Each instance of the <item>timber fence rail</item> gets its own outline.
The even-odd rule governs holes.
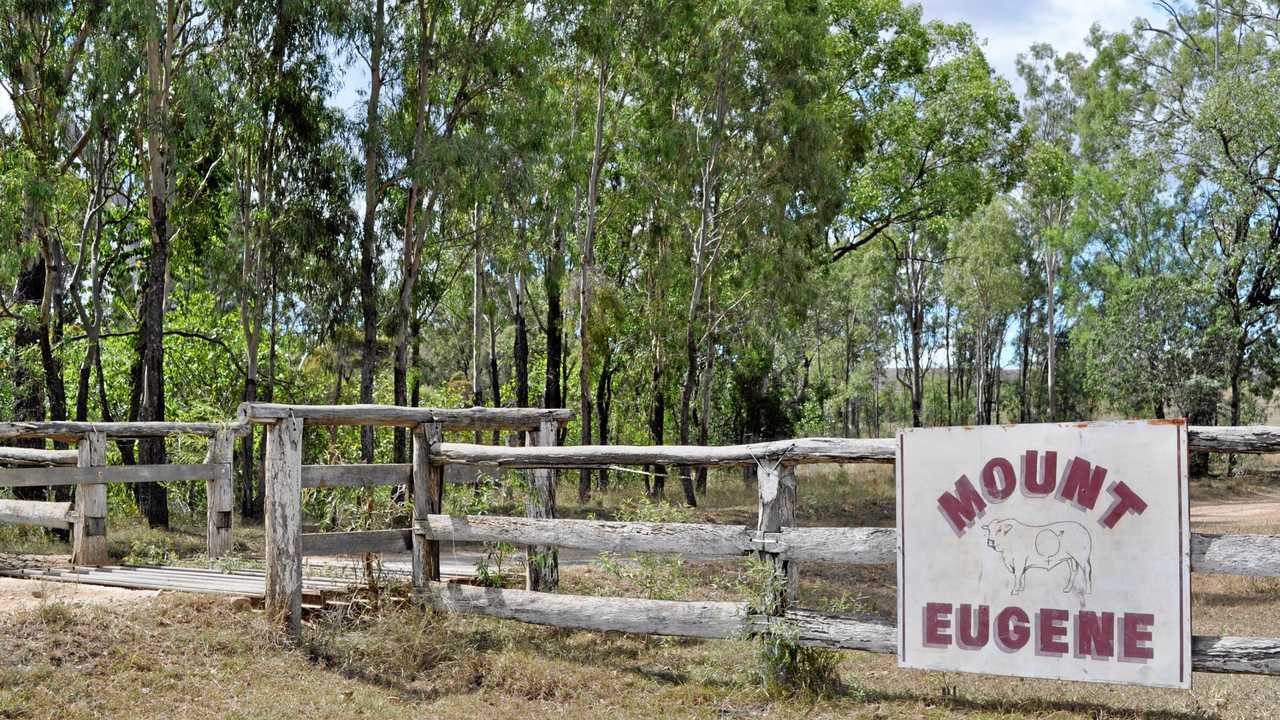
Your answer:
[[[446,481],[446,465],[432,458],[441,446],[444,431],[518,430],[529,444],[555,445],[560,427],[575,417],[569,410],[528,408],[418,408],[378,405],[326,406],[244,402],[238,410],[238,422],[266,426],[266,528],[266,611],[293,638],[301,631],[302,561],[304,554],[360,554],[368,552],[411,552],[413,587],[423,593],[440,579],[439,541],[412,528],[348,533],[301,533],[301,490],[308,488],[402,485],[412,487],[414,525],[442,512]],[[306,425],[325,426],[344,425],[403,428],[409,430],[411,462],[388,464],[303,465],[303,431]],[[535,590],[554,590],[559,573],[554,548],[531,545],[526,550],[526,587]],[[532,473],[527,515],[536,519],[554,519],[555,476],[553,471],[539,470]]]
[[[214,555],[214,530],[224,527],[229,542],[231,440],[257,423],[266,427],[266,594],[268,614],[293,637],[301,631],[302,555],[411,551],[415,596],[443,609],[561,627],[704,638],[740,638],[783,628],[799,645],[895,653],[896,627],[880,620],[794,608],[797,563],[894,564],[898,532],[893,528],[799,527],[795,525],[796,465],[810,463],[894,463],[894,442],[886,439],[811,438],[731,446],[555,446],[559,428],[574,417],[568,410],[470,408],[438,409],[372,405],[322,406],[245,403],[234,423],[0,423],[0,440],[42,438],[78,443],[76,452],[0,448],[0,464],[45,466],[0,470],[0,486],[75,484],[76,504],[0,501],[0,522],[29,522],[76,529],[77,555],[93,552],[98,541],[105,562],[105,483],[204,478],[210,483],[210,555]],[[559,470],[629,466],[757,467],[759,509],[756,525],[622,522],[555,518],[555,473]],[[689,602],[552,594],[558,583],[557,547],[621,553],[666,553],[694,559],[755,557],[772,566],[774,579],[753,602]],[[410,485],[414,511],[411,528],[343,533],[301,533],[302,488]],[[303,465],[303,429],[307,424],[399,427],[411,430],[411,463],[377,465]],[[442,514],[447,467],[532,469],[526,517],[454,516]],[[526,590],[487,588],[439,582],[439,542],[509,542],[527,547]],[[1193,533],[1190,559],[1194,572],[1280,577],[1280,536]],[[177,433],[208,435],[213,439],[207,465],[103,467],[108,437],[161,437]],[[1280,637],[1193,637],[1193,668],[1200,671],[1280,675]],[[1280,453],[1280,427],[1189,427],[1190,452]],[[444,431],[519,430],[525,437],[524,448],[443,442]],[[227,514],[215,517],[215,504]]]
[[[572,416],[565,411],[540,417],[548,442],[531,441],[521,448],[440,441],[445,418],[456,423],[451,429],[480,428],[480,415],[445,416],[441,411],[367,410],[301,407],[291,412],[300,430],[301,421],[383,424],[415,427],[413,462],[408,467],[366,466],[362,470],[301,465],[300,457],[283,474],[297,476],[296,491],[287,479],[289,499],[305,486],[414,483],[414,528],[361,532],[300,534],[286,544],[295,554],[276,562],[300,562],[301,555],[413,551],[415,596],[441,609],[568,628],[730,640],[783,629],[798,645],[896,653],[897,633],[893,624],[867,617],[818,612],[793,606],[797,563],[895,564],[898,532],[893,528],[795,527],[796,465],[810,463],[894,463],[894,441],[882,439],[811,438],[733,446],[554,446],[555,427]],[[628,466],[720,467],[757,466],[759,509],[756,526],[555,519],[553,478],[545,475],[558,470]],[[552,568],[555,547],[603,552],[672,554],[691,559],[758,558],[772,566],[774,578],[752,602],[694,602],[552,594],[556,577]],[[449,465],[533,470],[545,474],[533,486],[529,517],[452,516],[439,513],[443,483],[419,483],[419,478],[436,478]],[[504,542],[531,548],[526,590],[477,587],[439,581],[438,575],[418,570],[431,565],[423,550],[443,542]],[[1193,571],[1280,578],[1280,536],[1194,533],[1190,544]],[[1193,668],[1200,671],[1280,675],[1280,638],[1194,636]],[[1190,428],[1190,450],[1196,452],[1280,452],[1280,427]],[[276,405],[269,412],[242,408],[239,418],[252,422],[283,421],[291,413]],[[296,598],[280,598],[274,608],[290,632],[297,633]],[[416,500],[425,493],[430,496],[420,512]]]
[[[71,530],[73,565],[98,566],[107,565],[107,485],[111,483],[174,482],[205,481],[207,520],[207,555],[212,560],[230,552],[233,545],[232,445],[236,436],[249,432],[248,424],[160,422],[118,422],[100,423],[57,421],[0,423],[0,440],[50,440],[75,443],[77,450],[0,447],[0,464],[25,466],[0,470],[0,488],[75,486],[74,503],[0,499],[0,523],[32,525]],[[165,438],[178,435],[208,436],[209,449],[203,464],[130,465],[106,466],[108,439]]]

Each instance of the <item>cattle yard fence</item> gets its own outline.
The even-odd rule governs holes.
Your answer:
[[[105,486],[110,482],[205,480],[209,497],[209,557],[228,551],[231,532],[231,443],[255,425],[265,425],[266,610],[271,621],[293,638],[301,632],[302,560],[305,555],[411,552],[413,594],[420,602],[442,609],[567,628],[685,637],[731,639],[781,631],[797,645],[896,653],[895,626],[869,617],[813,611],[795,606],[798,564],[808,562],[882,566],[896,562],[897,531],[893,528],[796,527],[796,466],[804,463],[895,463],[895,441],[884,439],[810,438],[728,446],[556,446],[560,429],[574,416],[569,410],[479,408],[439,409],[373,405],[326,406],[244,403],[232,423],[1,423],[0,440],[42,438],[76,443],[76,452],[0,448],[0,463],[44,466],[0,470],[0,487],[76,485],[75,504],[0,500],[0,521],[72,528],[76,564],[105,564]],[[755,526],[694,523],[624,522],[556,518],[556,472],[617,467],[757,467],[758,511]],[[771,578],[751,602],[674,601],[558,594],[557,548],[619,553],[662,553],[695,560],[756,557],[771,569]],[[312,487],[369,487],[402,484],[413,489],[413,527],[361,532],[303,533],[302,489]],[[372,465],[304,465],[303,429],[307,426],[385,426],[405,428],[411,437],[410,463]],[[526,517],[443,514],[446,467],[531,470]],[[441,542],[506,543],[526,547],[525,590],[440,582],[439,546]],[[1280,578],[1280,535],[1192,533],[1192,572]],[[1192,665],[1197,671],[1280,675],[1280,637],[1193,636]],[[105,444],[108,438],[162,437],[176,433],[211,437],[207,462],[197,465],[105,467]],[[1280,426],[1220,427],[1189,427],[1190,452],[1280,453]],[[445,431],[518,431],[526,438],[523,447],[444,442]]]

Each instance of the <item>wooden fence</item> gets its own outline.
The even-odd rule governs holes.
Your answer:
[[[573,417],[570,411],[526,409],[435,409],[382,406],[297,406],[255,403],[242,405],[234,425],[25,423],[0,424],[0,438],[41,437],[78,442],[77,466],[0,470],[0,486],[76,484],[75,508],[49,503],[0,507],[0,521],[47,522],[77,528],[77,537],[105,540],[105,482],[205,479],[210,485],[210,554],[214,556],[214,530],[230,529],[230,436],[258,423],[266,426],[266,514],[267,612],[291,636],[300,632],[303,555],[411,551],[415,594],[424,601],[444,609],[569,628],[705,638],[739,638],[783,627],[801,645],[895,653],[897,633],[892,625],[861,617],[795,608],[796,563],[894,564],[898,534],[894,528],[795,527],[796,465],[807,463],[894,463],[893,441],[815,438],[722,447],[674,446],[555,446],[558,428]],[[759,510],[755,526],[572,520],[555,518],[555,471],[629,465],[758,466]],[[555,549],[561,547],[622,553],[668,553],[696,559],[757,557],[773,566],[774,580],[755,602],[690,602],[552,594],[558,582]],[[301,492],[304,487],[366,486],[411,484],[414,498],[413,528],[379,531],[303,534],[301,520]],[[302,431],[306,424],[395,426],[411,429],[412,462],[400,465],[303,465]],[[527,517],[453,516],[441,514],[448,466],[533,469]],[[439,542],[509,542],[527,547],[526,590],[484,588],[439,582]],[[1280,536],[1194,533],[1190,544],[1194,572],[1280,577]],[[150,436],[188,431],[213,436],[208,464],[197,466],[102,468],[106,437]],[[1280,675],[1280,637],[1193,637],[1193,668],[1200,671]],[[1190,450],[1199,452],[1280,453],[1280,427],[1190,427]],[[444,430],[524,430],[527,438],[524,448],[442,442]],[[68,455],[0,454],[0,462],[63,464]],[[227,502],[214,501],[216,483],[225,485]],[[82,539],[76,552],[83,557],[90,549]]]
[[[413,587],[424,588],[440,580],[439,540],[415,529],[349,533],[307,534],[301,533],[301,490],[306,487],[412,485],[414,522],[417,527],[442,511],[445,481],[445,464],[431,456],[441,447],[443,431],[522,430],[529,444],[555,445],[559,428],[574,416],[569,410],[481,408],[441,409],[372,405],[327,406],[244,403],[237,417],[244,424],[266,424],[266,526],[266,612],[292,636],[299,634],[301,625],[302,559],[304,554],[345,554],[392,551],[411,551]],[[350,425],[399,427],[411,430],[411,463],[382,465],[302,465],[304,425]],[[558,571],[554,549],[531,545],[527,550],[527,586],[532,590],[554,589]],[[546,470],[533,473],[528,510],[529,518],[545,519],[554,518],[555,476]]]
[[[0,440],[48,439],[76,443],[77,450],[52,450],[6,447],[0,448],[0,464],[28,466],[0,470],[0,488],[62,486],[75,485],[74,503],[0,499],[0,523],[16,523],[71,530],[73,548],[72,563],[78,565],[107,565],[107,483],[205,481],[207,497],[207,555],[213,560],[231,551],[233,518],[232,451],[234,437],[247,431],[249,426],[206,423],[131,422],[95,423],[53,421],[0,423]],[[203,464],[181,464],[106,466],[107,440],[167,437],[175,435],[209,436],[209,450]]]
[[[894,564],[898,534],[894,528],[795,527],[796,465],[807,463],[894,463],[893,441],[817,438],[724,447],[554,446],[556,426],[570,418],[568,413],[533,416],[531,411],[448,411],[379,407],[245,406],[240,409],[241,421],[268,424],[268,613],[292,635],[300,631],[301,557],[306,554],[413,551],[415,596],[443,609],[568,628],[705,638],[739,638],[783,627],[799,645],[895,653],[897,633],[892,625],[860,617],[795,608],[796,563]],[[759,506],[755,526],[555,519],[554,471],[621,465],[758,466]],[[756,557],[772,565],[774,577],[755,602],[691,602],[552,594],[556,584],[554,547],[625,553],[666,553],[697,559]],[[302,534],[299,521],[301,488],[345,473],[349,484],[412,483],[415,492],[414,528],[346,533]],[[396,425],[413,428],[413,462],[407,467],[321,469],[301,464],[301,433],[304,423]],[[527,518],[441,515],[444,467],[452,465],[535,469]],[[525,590],[489,588],[438,582],[438,542],[508,542],[530,548]],[[1197,572],[1280,577],[1280,536],[1195,534],[1192,539],[1192,569]],[[1280,638],[1195,636],[1192,666],[1199,671],[1280,674]],[[1189,434],[1192,451],[1280,452],[1280,428],[1192,428]],[[532,429],[536,421],[540,431],[522,448],[442,442],[441,429]]]

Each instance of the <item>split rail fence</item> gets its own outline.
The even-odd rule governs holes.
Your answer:
[[[795,607],[796,563],[894,564],[898,532],[893,528],[796,527],[796,465],[816,463],[894,463],[893,440],[812,438],[734,446],[555,446],[556,428],[572,417],[568,411],[414,409],[383,406],[330,407],[247,404],[240,408],[240,421],[267,424],[267,611],[290,635],[300,632],[301,559],[304,554],[412,551],[414,596],[433,606],[448,610],[568,628],[702,638],[739,638],[780,629],[800,645],[896,653],[896,630],[892,624],[857,616],[819,612]],[[555,518],[555,471],[626,466],[727,467],[757,466],[759,500],[756,526],[575,520]],[[759,558],[772,566],[774,575],[755,602],[673,601],[555,594],[555,547],[624,553],[666,553],[693,559]],[[410,529],[344,533],[302,534],[300,491],[320,478],[344,477],[352,484],[410,483],[414,491],[414,526]],[[320,468],[302,464],[301,441],[304,424],[391,425],[412,428],[413,461],[407,466]],[[527,518],[441,515],[445,466],[533,470]],[[529,548],[525,591],[439,582],[438,543],[505,542]],[[1280,536],[1194,533],[1190,559],[1195,572],[1280,577]],[[1280,675],[1280,637],[1193,637],[1193,668],[1200,671]],[[1189,429],[1192,452],[1280,453],[1280,427],[1204,428]],[[442,442],[442,430],[536,429],[523,448]]]
[[[210,559],[221,557],[232,550],[233,507],[232,460],[234,438],[248,430],[248,426],[211,423],[153,422],[85,422],[49,421],[0,423],[0,441],[25,440],[49,440],[76,445],[76,450],[49,450],[37,448],[0,447],[0,464],[27,466],[0,470],[0,488],[75,486],[73,502],[51,502],[0,498],[0,523],[32,525],[70,530],[72,541],[72,564],[84,566],[107,565],[107,484],[114,483],[205,481],[207,498],[207,553]],[[208,436],[209,449],[203,464],[106,465],[108,440],[132,440],[182,435]]]
[[[316,406],[255,403],[241,406],[236,424],[148,423],[0,423],[0,440],[43,438],[77,443],[76,452],[0,448],[0,463],[51,466],[0,470],[0,487],[75,484],[75,504],[0,500],[0,522],[20,522],[73,529],[77,564],[105,564],[105,483],[205,479],[209,494],[209,555],[214,558],[229,548],[231,512],[231,442],[254,424],[266,425],[266,600],[269,617],[292,636],[300,633],[303,555],[411,551],[415,596],[442,609],[569,628],[703,638],[739,638],[783,628],[799,645],[895,653],[897,634],[893,625],[863,617],[805,610],[794,605],[797,563],[813,562],[882,565],[896,562],[897,531],[893,528],[796,527],[796,465],[816,463],[894,463],[893,440],[813,438],[735,446],[555,446],[559,428],[574,416],[567,410],[469,408],[437,409],[384,406]],[[755,526],[574,520],[555,518],[555,471],[619,466],[758,467],[759,510]],[[554,594],[558,582],[557,547],[621,553],[667,553],[693,559],[759,558],[774,568],[774,578],[755,602],[692,602]],[[410,485],[414,500],[413,528],[343,533],[302,533],[302,490],[306,487]],[[383,465],[303,465],[303,429],[306,424],[407,427],[412,437],[411,463]],[[442,514],[446,467],[532,470],[526,517],[454,516]],[[508,542],[527,547],[526,590],[487,588],[440,582],[439,542]],[[1193,572],[1280,578],[1280,536],[1194,533],[1190,544]],[[1280,675],[1280,637],[1193,637],[1193,668],[1200,671]],[[166,436],[192,433],[212,438],[207,462],[199,465],[104,467],[106,439]],[[1280,427],[1190,427],[1191,452],[1280,453]],[[526,446],[512,447],[443,442],[444,431],[516,430],[526,434]]]

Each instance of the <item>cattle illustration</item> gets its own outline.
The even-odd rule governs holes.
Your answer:
[[[997,519],[981,526],[987,535],[986,544],[1000,554],[1002,564],[1014,578],[1010,595],[1018,595],[1025,587],[1025,576],[1028,569],[1050,570],[1067,563],[1070,572],[1062,592],[1067,593],[1077,586],[1086,594],[1092,593],[1091,537],[1089,531],[1080,523],[1067,521],[1036,525],[1027,524],[1015,519]]]

